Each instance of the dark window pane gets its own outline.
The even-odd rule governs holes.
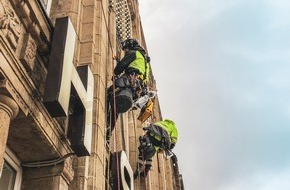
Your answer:
[[[39,0],[39,1],[42,5],[45,10],[47,7],[48,0]]]
[[[5,160],[2,173],[0,180],[0,190],[13,190],[15,182],[16,174],[16,172]]]

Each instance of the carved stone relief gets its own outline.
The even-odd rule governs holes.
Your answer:
[[[26,34],[23,39],[22,48],[21,47],[19,58],[22,63],[27,71],[29,72],[32,71],[35,63],[36,53],[37,46],[36,45],[30,34]]]
[[[22,28],[21,29],[21,24],[15,13],[7,0],[0,0],[0,28],[3,33],[8,40],[13,49],[15,50],[17,46],[21,32]]]

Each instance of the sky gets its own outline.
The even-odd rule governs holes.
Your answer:
[[[139,8],[148,51],[154,76],[157,83],[158,93],[163,118],[168,118],[174,120],[179,130],[179,138],[174,152],[177,156],[180,171],[183,176],[185,190],[290,190],[290,62],[290,0],[284,0],[139,0]]]

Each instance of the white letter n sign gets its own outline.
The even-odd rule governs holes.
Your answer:
[[[67,132],[68,139],[70,140],[72,148],[77,156],[86,156],[90,155],[91,151],[92,123],[93,96],[94,82],[92,72],[88,66],[81,66],[76,69],[73,64],[74,51],[76,35],[73,27],[68,17],[65,17],[56,19],[56,24],[54,30],[51,52],[49,61],[48,72],[45,89],[44,98],[44,104],[48,111],[52,117],[65,117],[69,115],[69,122]]]

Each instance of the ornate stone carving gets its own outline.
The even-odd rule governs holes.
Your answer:
[[[0,109],[4,110],[8,115],[9,117],[9,119],[14,119],[17,115],[19,110],[18,106],[15,101],[11,98],[5,95],[1,94],[0,95]]]
[[[22,98],[22,96],[21,98],[18,92],[17,92],[13,86],[7,79],[2,79],[4,80],[0,80],[0,93],[8,94],[6,93],[10,94],[11,98],[12,96],[13,98],[17,103],[19,107],[25,115],[28,115],[29,109],[25,103],[24,102]],[[3,91],[4,89],[4,93]]]
[[[35,43],[30,34],[26,34],[23,39],[22,47],[20,53],[19,58],[21,62],[22,62],[24,66],[27,71],[32,71],[34,66],[36,55],[36,51],[37,47]]]
[[[19,37],[21,33],[21,24],[15,13],[7,0],[0,0],[0,28],[3,33],[7,38],[11,46],[15,49],[19,40]]]

